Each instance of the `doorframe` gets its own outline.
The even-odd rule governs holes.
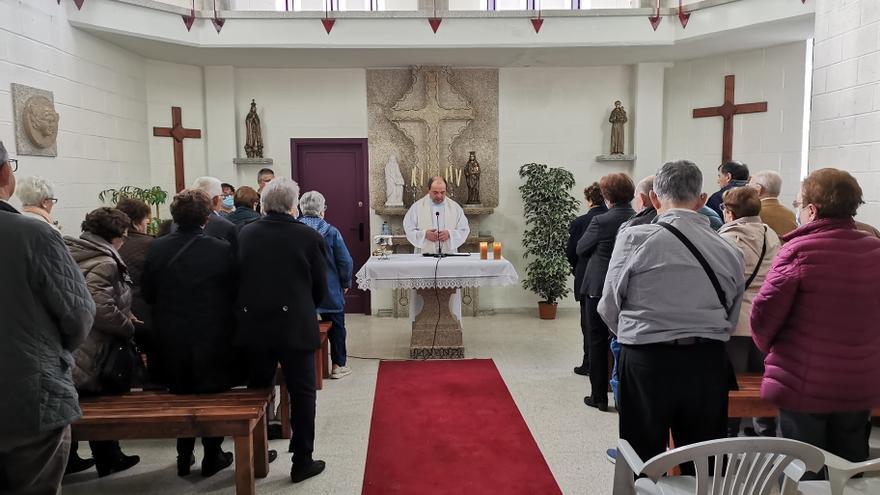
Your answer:
[[[297,161],[298,152],[301,147],[306,147],[310,145],[359,145],[362,155],[362,170],[364,178],[362,192],[365,206],[362,210],[362,220],[365,226],[365,237],[368,247],[367,260],[369,260],[369,248],[373,245],[369,242],[370,236],[370,217],[369,184],[370,180],[369,171],[368,138],[290,138],[291,154],[291,178],[299,183],[299,173]],[[371,315],[371,291],[363,291],[365,296],[364,315]],[[352,272],[352,279],[356,278]]]

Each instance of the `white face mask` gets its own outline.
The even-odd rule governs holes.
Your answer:
[[[796,212],[796,222],[799,227],[801,225],[801,221],[800,214],[801,210],[799,207]]]

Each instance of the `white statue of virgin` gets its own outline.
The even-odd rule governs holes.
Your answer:
[[[386,207],[398,207],[403,206],[403,197],[404,179],[401,173],[395,154],[393,152],[390,156],[385,168],[386,198]]]

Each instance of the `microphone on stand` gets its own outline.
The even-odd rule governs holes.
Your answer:
[[[439,217],[440,214],[439,211],[435,213],[437,230],[436,231],[438,236],[437,241],[437,254],[442,255],[442,245],[440,240],[439,239],[440,226]]]

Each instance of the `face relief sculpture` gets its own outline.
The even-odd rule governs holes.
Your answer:
[[[52,102],[47,98],[43,96],[33,96],[27,100],[23,112],[25,133],[33,144],[40,149],[51,147],[55,143],[58,132],[59,115],[54,109]]]

